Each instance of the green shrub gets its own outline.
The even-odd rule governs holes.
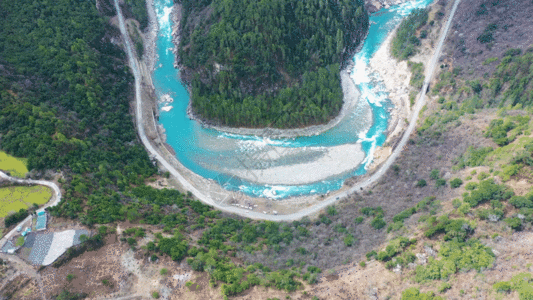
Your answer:
[[[438,290],[439,293],[443,293],[450,289],[451,289],[451,284],[447,282],[443,282],[445,283],[442,283]]]
[[[478,180],[483,180],[489,177],[489,174],[485,172],[481,172],[477,177]]]
[[[127,239],[127,243],[131,246],[135,246],[137,243],[138,242],[134,239],[136,238],[130,237],[128,238]]]
[[[440,261],[430,257],[426,266],[417,266],[415,273],[415,281],[422,282],[433,280],[447,279],[450,275],[455,274],[458,270],[465,271],[474,269],[478,271],[491,267],[494,260],[494,255],[491,249],[483,245],[477,240],[471,240],[465,243],[452,241],[442,243],[439,255]]]
[[[426,209],[435,202],[436,198],[435,196],[431,196],[423,198],[420,202],[418,202],[415,207],[415,208],[417,212],[419,212]]]
[[[444,186],[446,185],[446,181],[447,180],[443,179],[440,178],[436,180],[435,186],[438,187]]]
[[[430,238],[438,234],[445,233],[444,240],[454,240],[462,242],[466,240],[470,236],[473,231],[473,225],[464,219],[450,219],[445,215],[438,218],[433,216],[426,220],[426,230],[424,231],[424,235],[429,238]]]
[[[411,245],[416,244],[416,239],[410,239],[403,237],[398,237],[398,238],[391,240],[387,246],[386,246],[385,250],[381,251],[374,255],[377,260],[384,262],[389,261],[404,251],[407,247]],[[388,268],[396,266],[397,264],[404,265],[415,260],[414,255],[406,254],[404,257],[398,258],[387,265]],[[370,256],[367,252],[367,258]]]
[[[494,32],[498,27],[496,24],[492,23],[485,28],[485,29],[480,36],[477,37],[477,39],[480,43],[484,44],[493,42],[494,40],[493,34]]]
[[[363,215],[368,216],[379,216],[379,215],[383,216],[384,212],[381,206],[378,207],[373,208],[371,207],[365,207],[360,210]]]
[[[455,209],[459,208],[462,204],[462,201],[461,200],[456,198],[457,199],[453,199],[452,204],[452,205]]]
[[[361,224],[364,220],[365,219],[361,216],[360,216],[356,218],[355,219],[355,224]]]
[[[168,255],[173,259],[171,260],[179,261],[184,258],[187,253],[189,247],[188,243],[185,239],[181,234],[177,234],[170,238],[163,238],[159,239],[158,246],[160,252]]]
[[[371,251],[367,253],[366,252],[366,257],[369,262],[372,258],[373,256],[374,258],[377,254],[378,253],[374,250]]]
[[[489,216],[493,215],[498,217],[498,219],[500,219],[502,218],[504,214],[503,210],[499,209],[479,209],[477,213],[479,218],[483,220],[485,220],[489,218]]]
[[[162,268],[160,271],[160,275],[165,276],[168,274],[168,270],[166,268]]]
[[[455,178],[450,181],[450,187],[452,188],[456,188],[460,187],[463,183],[463,181],[459,178]]]
[[[496,61],[499,59],[496,57],[491,57],[493,58],[489,58],[485,60],[482,64],[485,65],[491,64],[491,63]]]
[[[468,203],[463,202],[459,208],[457,209],[458,211],[459,212],[464,215],[470,212],[471,208],[472,208],[470,204]]]
[[[504,281],[495,283],[492,287],[498,292],[508,293],[512,290],[518,292],[519,298],[520,300],[524,300],[533,299],[533,294],[532,275],[528,273],[520,273],[514,276],[513,276],[511,280],[507,282]]]
[[[66,280],[70,282],[71,281],[75,278],[75,275],[73,274],[69,274],[66,276]]]
[[[504,166],[502,170],[501,177],[504,182],[510,180],[512,176],[517,175],[520,170],[522,167],[521,165],[517,164],[509,164],[511,165]]]
[[[333,205],[329,206],[327,208],[327,213],[331,216],[333,216],[337,214],[337,211],[335,206]]]
[[[510,292],[511,290],[511,284],[512,283],[503,281],[504,282],[498,282],[493,285],[493,288],[498,292]]]
[[[533,197],[518,196],[514,196],[509,199],[509,203],[515,207],[518,208],[525,208],[523,207],[529,208],[533,208],[533,202],[531,198],[533,198]]]
[[[401,300],[443,300],[445,299],[439,296],[435,296],[433,292],[421,293],[419,289],[415,287],[411,287],[403,291],[402,294]]]
[[[381,229],[386,226],[386,222],[384,221],[382,217],[375,217],[371,222],[371,226],[374,228],[378,230]]]
[[[387,229],[387,233],[397,231],[404,227],[404,226],[403,222],[399,221],[401,222],[396,222],[389,224],[388,228]]]
[[[84,234],[83,234],[79,236],[79,239],[81,243],[82,243],[88,240],[88,236]]]
[[[346,235],[345,235],[344,239],[344,243],[347,247],[351,247],[353,244],[355,240],[354,239],[353,235],[349,234],[348,234]]]
[[[6,217],[5,216],[4,223],[5,227],[7,228],[20,222],[26,218],[29,214],[28,210],[26,209],[20,209],[19,211]]]
[[[458,162],[457,167],[461,169],[468,166],[473,167],[479,166],[484,164],[487,156],[493,151],[493,147],[475,148],[471,146],[458,158]]]
[[[435,169],[431,170],[430,176],[429,174],[430,179],[435,180],[439,179],[439,177],[440,171],[438,169]],[[444,99],[443,97],[440,98]]]
[[[423,85],[425,77],[424,74],[424,67],[423,63],[416,63],[409,61],[408,60],[408,65],[410,68],[412,74],[410,80],[410,85],[416,89],[421,89]]]
[[[317,274],[322,272],[323,271],[319,268],[315,266],[308,266],[307,269],[307,271],[311,273],[315,273]]]
[[[424,187],[428,184],[427,183],[424,179],[422,179],[418,181],[416,185],[418,187]]]
[[[412,207],[414,208],[410,208],[403,211],[393,217],[393,222],[402,222],[406,219],[408,218],[415,213],[416,213],[416,208]]]
[[[498,200],[491,200],[491,207],[494,209],[503,209],[504,206],[502,202]]]
[[[152,295],[152,298],[157,299],[160,297],[159,293],[154,291],[151,295]]]
[[[469,182],[465,185],[465,189],[470,191],[473,190],[477,189],[478,185],[476,182]]]
[[[363,268],[367,267],[366,266],[366,262],[364,261],[362,261],[358,264]]]
[[[493,200],[507,200],[512,196],[512,192],[503,185],[499,185],[495,183],[493,179],[489,179],[480,182],[477,190],[472,191],[464,197],[464,202],[469,203],[471,207],[475,207],[480,204]]]
[[[346,233],[347,231],[346,227],[345,227],[341,224],[336,224],[333,229],[335,232],[340,233]],[[299,228],[304,228],[300,226]]]
[[[512,218],[507,218],[504,220],[507,224],[509,226],[513,229],[517,231],[520,231],[522,228],[522,221],[520,218],[516,217],[510,217]]]
[[[328,225],[332,223],[331,218],[330,220],[327,216],[323,215],[322,215],[320,219],[320,220],[323,224]]]
[[[296,249],[296,252],[302,255],[303,255],[307,254],[307,250],[305,248],[301,247],[300,247]]]

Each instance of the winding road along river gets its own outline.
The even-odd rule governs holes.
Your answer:
[[[415,0],[383,10],[370,16],[370,30],[360,50],[352,57],[353,65],[340,73],[345,103],[340,115],[325,126],[317,126],[303,132],[304,136],[281,138],[278,130],[259,130],[258,136],[250,134],[250,130],[234,129],[228,132],[203,127],[199,122],[189,119],[187,113],[190,97],[186,87],[180,81],[174,65],[176,57],[172,50],[175,46],[171,39],[174,23],[179,21],[170,18],[171,12],[177,8],[171,0],[155,0],[154,5],[158,29],[156,44],[157,61],[152,74],[152,81],[161,102],[159,123],[166,129],[167,143],[176,151],[176,158],[187,168],[198,175],[215,181],[229,191],[237,191],[249,196],[273,199],[284,199],[290,197],[323,194],[341,189],[347,178],[366,173],[366,167],[372,162],[374,150],[385,141],[391,103],[378,75],[369,70],[369,60],[380,47],[388,35],[405,16],[415,9],[425,7],[434,0]]]
[[[125,41],[127,54],[130,66],[134,74],[135,80],[136,110],[136,117],[139,135],[148,152],[183,185],[183,187],[193,193],[195,197],[201,201],[218,209],[256,219],[262,219],[276,221],[295,220],[317,212],[340,199],[362,188],[366,188],[378,180],[392,164],[401,152],[406,144],[409,137],[414,130],[416,125],[419,113],[426,101],[425,94],[433,73],[447,33],[460,0],[456,0],[446,24],[442,31],[438,44],[428,68],[426,72],[426,79],[414,108],[411,120],[400,142],[384,164],[369,178],[363,182],[357,183],[349,190],[327,198],[318,204],[304,209],[296,213],[284,215],[267,215],[217,203],[210,197],[196,188],[178,172],[174,166],[164,159],[162,155],[151,145],[146,136],[142,120],[141,76],[139,69],[138,63],[134,57],[129,37],[125,28],[124,19],[119,5],[117,0],[115,0],[115,6],[118,13],[120,30]]]

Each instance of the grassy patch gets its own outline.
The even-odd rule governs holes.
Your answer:
[[[27,160],[25,159],[13,157],[2,151],[0,151],[0,169],[3,170],[10,172],[11,175],[17,177],[24,177],[25,175],[28,171],[26,164]]]
[[[29,187],[23,186],[16,186],[12,187],[0,188],[0,217],[4,217],[8,215],[11,211],[18,211],[21,209],[25,209],[31,206],[35,203],[39,205],[46,203],[51,198],[52,194],[49,188],[41,186],[33,186]]]
[[[423,85],[425,77],[424,74],[424,67],[423,63],[416,63],[409,61],[408,64],[412,74],[410,80],[410,85],[415,88],[417,89],[421,89]]]
[[[511,291],[517,291],[519,295],[519,299],[533,299],[533,292],[532,275],[528,273],[521,273],[512,277],[511,281],[506,281],[498,282],[493,285],[494,289],[498,292],[507,294]]]
[[[518,140],[511,144],[495,149],[491,154],[487,156],[487,161],[496,161],[501,163],[499,164],[506,164],[510,162],[516,157],[518,153],[522,151],[526,145],[533,143],[533,137],[522,137],[518,139]]]
[[[441,249],[439,253],[439,260],[430,257],[427,266],[417,266],[416,270],[415,281],[420,282],[443,279],[448,279],[450,275],[454,274],[459,271],[466,271],[474,269],[478,271],[491,267],[494,260],[494,255],[490,248],[486,247],[476,240],[472,240],[465,243],[453,241],[449,242],[445,242],[441,244]]]

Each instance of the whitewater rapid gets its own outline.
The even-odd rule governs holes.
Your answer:
[[[358,100],[351,111],[333,128],[318,135],[293,138],[274,138],[228,133],[202,127],[198,122],[188,119],[186,111],[190,97],[186,88],[179,80],[178,71],[174,67],[174,58],[171,33],[173,24],[170,16],[173,4],[172,0],[155,0],[155,8],[158,18],[159,32],[157,42],[158,60],[152,77],[160,102],[160,122],[166,130],[168,144],[174,148],[178,160],[189,169],[199,175],[216,181],[229,191],[240,191],[251,196],[280,199],[292,196],[315,194],[324,194],[330,191],[340,189],[347,178],[365,173],[368,165],[372,162],[375,149],[385,142],[391,104],[378,75],[371,73],[368,65],[370,59],[388,34],[399,22],[401,18],[416,8],[427,6],[432,0],[413,1],[381,11],[371,16],[371,24],[369,33],[360,52],[354,56],[349,76],[359,93]]]

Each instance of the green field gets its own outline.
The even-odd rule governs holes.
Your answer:
[[[2,151],[0,151],[0,170],[9,171],[12,176],[19,177],[24,177],[28,170],[26,166],[26,159],[17,158],[9,155]]]
[[[51,189],[41,186],[33,186],[29,187],[23,186],[14,186],[10,187],[0,188],[0,219],[6,216],[12,211],[17,211],[23,208],[27,208],[33,205],[33,203],[40,204],[38,205],[45,204],[49,200],[52,195]]]

